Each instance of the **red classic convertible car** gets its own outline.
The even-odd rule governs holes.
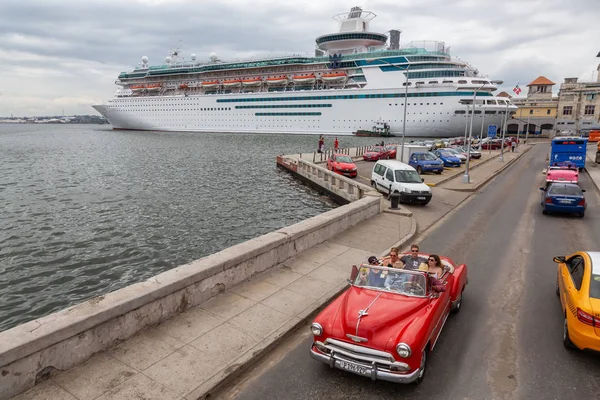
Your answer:
[[[457,312],[461,309],[463,291],[467,283],[467,268],[466,264],[456,265],[450,258],[440,257],[447,270],[439,280],[435,280],[426,272],[383,267],[363,264],[359,269],[353,267],[350,287],[319,314],[310,327],[314,338],[310,351],[312,357],[331,366],[366,377],[400,383],[418,383],[423,379],[426,369],[428,356],[435,346],[450,311]]]

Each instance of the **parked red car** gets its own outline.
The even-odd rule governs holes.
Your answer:
[[[389,159],[390,157],[389,150],[388,150],[383,146],[375,146],[367,150],[363,155],[363,159],[366,161],[377,161],[381,159]]]
[[[357,167],[352,158],[347,155],[343,154],[331,154],[327,160],[327,169],[342,175],[347,176],[354,178],[357,176]]]
[[[481,144],[481,149],[484,150],[497,150],[501,148],[501,141],[497,141],[493,140]]]
[[[457,312],[461,309],[463,294],[467,281],[467,268],[465,264],[457,265],[447,257],[440,257],[446,269],[440,280],[435,280],[425,271],[390,268],[364,264],[358,269],[354,265],[351,277],[351,286],[318,315],[310,327],[314,337],[310,352],[312,357],[329,365],[361,376],[399,383],[421,382],[425,374],[428,358],[436,343],[447,317],[451,311]],[[419,254],[425,262],[429,257],[425,254]]]
[[[394,159],[396,159],[397,151],[397,145],[386,145],[385,147],[387,151],[388,149],[389,154],[389,158]]]

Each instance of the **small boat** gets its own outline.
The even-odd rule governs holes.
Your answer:
[[[245,86],[260,86],[262,82],[262,79],[258,77],[254,78],[251,78],[242,80],[242,84]]]
[[[277,77],[270,77],[265,80],[268,85],[278,85],[288,83],[288,78],[285,76],[281,76]]]
[[[147,90],[150,91],[157,91],[161,89],[162,87],[162,85],[160,84],[148,84],[146,87]]]
[[[201,84],[203,88],[215,88],[219,86],[219,81],[205,81],[201,83]]]
[[[242,81],[239,79],[233,79],[231,80],[224,80],[223,82],[223,86],[228,87],[237,87],[241,86]]]
[[[183,83],[179,85],[179,89],[188,89],[189,87],[187,83]]]
[[[130,88],[132,91],[133,92],[139,92],[144,90],[145,89],[145,85],[131,85]]]
[[[307,75],[297,75],[293,76],[292,80],[296,83],[301,83],[308,84],[313,83],[317,80],[314,74],[309,74]]]
[[[389,124],[382,122],[375,122],[375,126],[373,126],[372,130],[358,130],[352,133],[356,136],[383,137],[391,137],[396,135],[391,134]]]
[[[348,75],[344,72],[339,72],[337,73],[325,73],[321,75],[321,79],[325,82],[342,82],[346,80]]]

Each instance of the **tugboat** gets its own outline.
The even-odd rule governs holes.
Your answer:
[[[390,127],[388,123],[384,122],[377,121],[371,130],[358,130],[352,133],[354,134],[352,135],[359,136],[385,137],[391,137],[396,136],[390,133]]]

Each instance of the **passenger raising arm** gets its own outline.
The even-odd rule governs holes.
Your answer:
[[[414,243],[411,247],[411,254],[403,256],[400,260],[404,265],[404,268],[410,270],[422,270],[427,271],[427,259],[419,256],[419,246]]]

